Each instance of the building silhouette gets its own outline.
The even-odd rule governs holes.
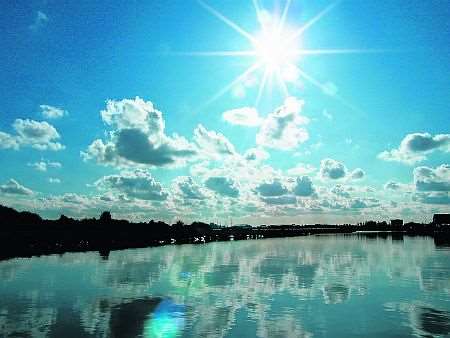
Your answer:
[[[433,224],[438,225],[450,225],[450,214],[446,213],[447,214],[434,214],[433,219]]]

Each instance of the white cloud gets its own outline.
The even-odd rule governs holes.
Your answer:
[[[338,184],[337,184],[329,191],[337,196],[345,198],[349,198],[351,197],[350,193],[346,187],[347,186],[345,186]]]
[[[295,148],[300,144],[306,141],[309,137],[308,132],[299,126],[308,123],[308,119],[300,115],[301,110],[304,102],[293,97],[287,98],[282,106],[267,116],[263,121],[256,137],[256,141],[259,145],[282,150],[290,150]]]
[[[107,140],[98,139],[93,141],[81,155],[84,160],[93,160],[100,164],[107,165],[113,165],[121,167],[150,165],[156,167],[171,167],[184,165],[189,161],[199,160],[203,158],[219,160],[224,156],[236,156],[237,154],[233,145],[223,134],[207,129],[201,124],[195,128],[192,142],[176,134],[169,136],[165,134],[165,123],[161,112],[155,109],[152,103],[137,97],[133,99],[124,99],[120,101],[108,100],[106,109],[100,112],[104,122],[114,130],[109,132]]]
[[[180,176],[175,179],[173,183],[174,187],[174,190],[178,192],[181,196],[187,199],[202,200],[206,198],[206,194],[202,190],[201,186],[194,182],[193,178],[189,176]]]
[[[281,177],[281,173],[268,166],[256,161],[247,161],[239,156],[234,156],[221,163],[213,162],[202,162],[192,166],[190,172],[193,177],[199,177],[205,180],[209,177],[213,176],[218,177],[226,177],[233,181],[235,186],[239,191],[240,203],[242,203],[242,207],[251,201],[249,200],[260,202],[259,198],[256,197],[254,193],[254,188],[262,182],[270,182]]]
[[[315,194],[315,189],[311,180],[308,176],[301,176],[303,177],[299,177],[296,179],[296,183],[293,189],[293,193],[297,196],[307,197],[312,196]]]
[[[33,167],[35,170],[45,172],[50,168],[61,168],[62,166],[60,162],[55,162],[40,160],[42,161],[32,163],[28,163],[28,166]]]
[[[336,210],[345,209],[345,205],[340,201],[325,199],[323,199],[319,201],[319,206],[325,208],[333,210]]]
[[[333,159],[328,158],[321,161],[320,170],[320,174],[322,178],[327,179],[334,179],[332,180],[340,179],[346,177],[347,173],[347,169],[345,165],[344,164]]]
[[[269,153],[264,150],[265,149],[259,148],[249,148],[244,154],[244,158],[248,161],[262,162],[270,157]]]
[[[357,168],[351,172],[350,177],[351,179],[355,180],[359,180],[365,177],[365,173],[361,168]]]
[[[63,165],[59,162],[49,162],[51,161],[47,162],[47,166],[50,168],[61,168],[62,166]]]
[[[48,16],[44,12],[40,11],[37,11],[33,24],[29,26],[30,30],[35,31],[36,31],[45,25],[49,20]]]
[[[163,137],[165,125],[161,112],[155,109],[153,103],[149,101],[145,101],[137,96],[135,99],[123,99],[119,101],[113,100],[107,100],[106,109],[100,112],[102,119],[105,123],[118,129],[138,129],[146,133],[154,143],[158,142]]]
[[[148,172],[141,170],[136,170],[133,172],[123,172],[119,175],[113,175],[105,176],[95,182],[94,185],[101,190],[110,190],[123,193],[128,197],[145,200],[162,201],[168,198],[168,193],[162,188],[161,184],[154,179]]]
[[[336,207],[340,209],[351,210],[357,211],[363,209],[376,208],[381,206],[381,204],[379,200],[375,198],[363,198],[359,197],[349,198],[344,192],[344,196],[339,197],[346,198],[348,199],[341,199],[340,202],[332,202],[331,205],[335,204],[335,208]]]
[[[224,120],[230,123],[235,125],[239,125],[253,127],[260,125],[262,120],[259,116],[258,111],[255,109],[257,108],[249,107],[240,108],[231,110],[224,112],[222,116]]]
[[[63,145],[55,141],[60,138],[60,136],[56,129],[50,124],[44,121],[41,122],[28,119],[16,119],[13,124],[13,127],[16,133],[15,135],[7,134],[9,133],[0,132],[0,139],[1,143],[0,148],[13,149],[17,150],[22,146],[30,146],[33,148],[40,150],[48,150],[57,151],[65,148]]]
[[[228,139],[223,135],[214,131],[209,131],[204,127],[200,123],[194,131],[194,140],[198,146],[200,152],[204,154],[208,158],[212,157],[218,159],[223,156],[227,156],[236,154],[234,147]]]
[[[0,193],[6,194],[23,195],[32,195],[33,193],[34,192],[30,189],[20,184],[15,180],[14,179],[10,179],[6,184],[0,185]]]
[[[11,149],[18,150],[20,146],[15,137],[7,133],[1,132],[0,133],[0,149]]]
[[[152,103],[137,97],[133,99],[125,99],[120,101],[108,100],[106,109],[100,113],[105,123],[112,127],[113,131],[109,133],[109,140],[105,141],[98,139],[93,141],[86,151],[80,153],[84,160],[95,160],[98,164],[111,165],[140,165],[165,166],[182,165],[197,154],[197,148],[184,138],[175,134],[168,137],[164,132],[165,124],[161,112],[155,109]]]
[[[81,152],[81,155],[85,161],[92,159],[101,164],[112,164],[118,162],[115,146],[116,145],[111,142],[106,143],[108,144],[104,144],[102,140],[96,139],[90,144],[85,152]]]
[[[28,163],[28,166],[30,166],[34,168],[35,170],[44,172],[47,171],[47,163],[42,161],[38,162],[32,163]]]
[[[51,177],[48,179],[49,183],[56,184],[62,183],[60,182],[62,181],[58,178],[55,178]]]
[[[428,154],[438,150],[446,152],[450,152],[450,134],[440,134],[433,136],[428,133],[413,133],[405,136],[405,138],[401,141],[400,146],[396,149],[381,152],[378,156],[378,158],[386,161],[395,161],[411,165],[417,162],[425,160]]]
[[[409,184],[405,184],[397,182],[390,180],[384,185],[384,189],[387,190],[401,192],[407,192],[412,190],[413,188],[413,186]]]
[[[392,190],[394,191],[401,190],[401,184],[397,182],[393,181],[389,181],[384,185],[384,189],[387,190]]]
[[[322,111],[322,115],[327,118],[327,119],[331,121],[332,119],[333,121],[333,115],[329,112],[327,112],[329,111],[325,109]]]
[[[357,168],[352,171],[349,171],[345,164],[336,160],[330,158],[326,158],[321,161],[320,169],[319,174],[322,179],[327,180],[347,180],[345,181],[359,180],[363,179],[366,173],[361,168]]]
[[[212,176],[208,177],[204,183],[207,188],[223,196],[235,198],[239,196],[239,189],[233,179],[228,177],[220,176]]]
[[[349,208],[352,209],[360,209],[367,208],[368,206],[366,202],[364,200],[357,198],[358,199],[354,199],[349,202]]]
[[[434,169],[425,166],[417,167],[413,170],[414,179],[414,183],[417,191],[433,191],[450,192],[450,165],[446,164],[443,164]]]
[[[293,176],[301,176],[310,174],[317,170],[316,169],[316,168],[310,164],[298,163],[296,166],[287,170],[287,174]]]
[[[174,212],[170,209],[166,208],[167,201],[130,198],[124,193],[116,189],[112,189],[108,188],[102,195],[87,196],[74,193],[68,193],[61,195],[53,195],[41,197],[38,199],[27,199],[28,203],[28,208],[32,207],[53,218],[59,217],[60,214],[77,218],[94,217],[98,217],[103,210],[110,210],[114,218],[125,218],[134,221],[149,221],[151,218],[155,219],[169,221],[174,216]],[[25,207],[25,202],[20,204]]]
[[[278,180],[274,180],[270,182],[265,182],[258,185],[255,189],[256,192],[260,195],[264,197],[269,197],[280,196],[284,195],[288,193],[288,189]]]
[[[296,204],[297,200],[295,196],[289,195],[282,195],[284,196],[264,197],[261,198],[264,203],[272,205],[285,205]]]
[[[111,144],[115,146],[117,160],[123,160],[138,164],[146,164],[156,166],[163,166],[184,163],[197,153],[194,146],[185,139],[176,135],[169,137],[164,136],[161,141],[155,142],[152,141],[152,135],[147,134],[138,129],[122,129],[115,134],[112,140],[107,146]]]
[[[59,150],[64,149],[63,145],[54,141],[60,138],[60,136],[56,129],[50,124],[44,121],[40,122],[28,119],[16,119],[13,126],[17,133],[18,134],[17,139],[19,143],[25,145],[29,145],[34,148],[40,150],[50,150],[55,151]]]
[[[40,105],[41,110],[41,114],[42,114],[44,118],[51,119],[56,119],[61,118],[68,115],[68,112],[65,110],[53,106],[47,105]]]
[[[437,191],[433,191],[433,192],[422,193],[418,193],[413,196],[413,200],[426,204],[445,205],[450,205],[450,196],[448,192]]]

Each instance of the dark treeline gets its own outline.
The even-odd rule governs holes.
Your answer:
[[[112,219],[110,212],[103,212],[99,218],[88,218],[79,220],[67,217],[63,215],[57,220],[50,220],[42,219],[39,215],[29,212],[19,212],[14,209],[0,205],[0,258],[20,257],[45,254],[61,253],[71,251],[82,251],[95,250],[107,258],[110,250],[161,245],[168,244],[201,243],[216,241],[252,239],[309,235],[314,234],[366,232],[391,232],[397,237],[405,235],[429,235],[446,242],[450,235],[449,215],[436,215],[432,223],[404,223],[400,220],[393,220],[389,223],[370,221],[354,225],[350,224],[338,225],[321,224],[307,225],[262,225],[255,227],[245,225],[226,227],[200,222],[194,222],[188,225],[180,221],[173,224],[153,220],[146,222],[133,223],[126,220]]]

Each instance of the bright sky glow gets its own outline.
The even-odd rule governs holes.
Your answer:
[[[235,22],[202,0],[196,0],[200,5],[211,14],[227,25],[249,41],[252,50],[230,51],[219,51],[185,52],[179,54],[195,56],[252,57],[256,58],[255,63],[206,102],[206,106],[213,102],[229,91],[232,87],[256,71],[261,70],[262,74],[256,99],[255,106],[259,105],[261,97],[265,94],[266,85],[270,84],[269,95],[272,91],[272,83],[276,81],[278,89],[285,97],[289,97],[289,83],[295,84],[300,77],[326,92],[326,86],[315,79],[304,70],[299,68],[297,62],[301,56],[342,54],[363,53],[379,53],[384,51],[373,49],[301,49],[301,39],[305,32],[318,22],[338,5],[340,1],[334,1],[297,29],[288,29],[286,22],[292,0],[286,1],[281,15],[277,15],[261,8],[258,0],[253,0],[256,16],[260,24],[260,31],[255,34],[250,34]],[[332,94],[337,100],[352,110],[358,110],[354,106],[336,94]]]

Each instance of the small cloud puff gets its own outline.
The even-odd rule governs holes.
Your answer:
[[[358,169],[353,170],[350,175],[352,180],[359,180],[365,177],[365,172],[360,168],[356,168]]]
[[[17,150],[24,146],[30,146],[35,149],[40,150],[47,150],[56,151],[64,149],[66,147],[57,141],[60,137],[58,131],[50,123],[43,121],[38,121],[27,119],[16,119],[13,124],[13,128],[17,134],[14,135],[2,132],[0,132],[0,148]]]
[[[411,191],[412,187],[410,184],[405,184],[397,182],[390,180],[392,181],[388,181],[384,186],[384,190],[397,191],[405,191],[403,192]]]
[[[288,193],[288,189],[278,180],[274,180],[272,181],[259,184],[255,189],[255,192],[264,197],[269,197],[280,196],[284,195]]]
[[[223,119],[231,124],[252,127],[259,126],[263,120],[259,116],[258,112],[256,108],[250,107],[242,107],[244,108],[232,109],[234,110],[225,111],[222,116]]]
[[[95,182],[94,184],[98,189],[103,190],[123,193],[129,197],[143,200],[162,201],[167,199],[168,193],[162,188],[161,184],[154,179],[149,172],[141,170],[136,170],[133,172],[123,172],[118,175],[113,175],[105,176]]]
[[[42,114],[44,118],[51,119],[58,119],[68,115],[68,112],[65,110],[53,106],[47,105],[40,105],[41,110],[41,114]]]
[[[268,152],[261,148],[250,148],[244,153],[244,157],[247,161],[251,161],[260,162],[265,160],[269,158],[270,156]]]
[[[37,11],[33,24],[29,26],[29,29],[33,31],[36,31],[45,26],[49,19],[47,15],[47,14],[42,11]]]
[[[41,161],[32,163],[28,163],[28,165],[38,171],[46,172],[48,168],[61,168],[62,166],[63,165],[59,162],[54,162],[42,160]]]
[[[326,158],[321,161],[320,170],[320,174],[323,179],[330,179],[334,180],[344,178],[347,174],[347,170],[346,166],[342,163],[330,158]]]
[[[326,158],[321,161],[320,169],[319,173],[322,179],[329,180],[327,179],[336,180],[342,179],[351,180],[360,180],[364,178],[365,172],[361,168],[357,168],[350,172],[349,172],[347,168],[343,163],[336,160],[330,158]]]

